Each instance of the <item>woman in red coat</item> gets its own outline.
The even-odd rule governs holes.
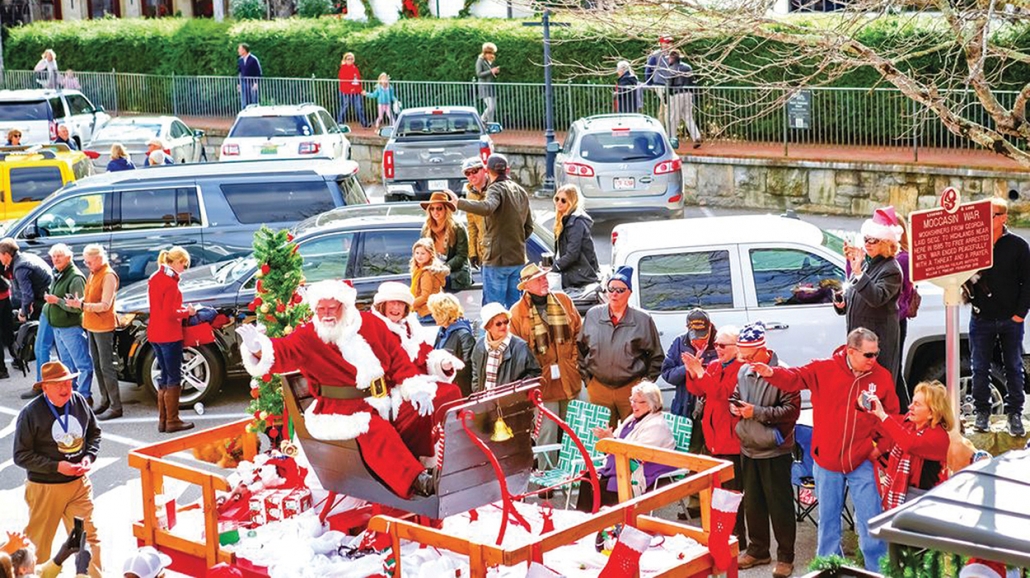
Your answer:
[[[902,505],[907,498],[932,488],[947,477],[947,460],[950,441],[949,432],[954,424],[954,412],[950,407],[946,387],[938,381],[920,383],[916,386],[911,404],[904,419],[898,415],[890,415],[885,412],[878,398],[872,398],[870,411],[882,421],[879,428],[889,439],[886,447],[877,448],[884,454],[890,452],[885,475],[881,477],[880,486],[884,511]]]
[[[342,125],[345,121],[348,107],[352,107],[355,111],[356,116],[362,127],[369,126],[363,110],[363,94],[359,70],[355,64],[355,55],[350,52],[344,54],[338,73],[340,100],[340,107],[337,122]]]
[[[161,373],[158,380],[159,431],[172,433],[193,428],[195,424],[179,419],[179,401],[181,393],[181,368],[183,357],[184,323],[195,311],[193,306],[183,306],[181,292],[178,285],[180,276],[190,264],[190,254],[180,246],[174,246],[170,249],[161,251],[158,258],[159,269],[148,280],[148,290],[150,317],[147,332],[147,338],[153,348]]]

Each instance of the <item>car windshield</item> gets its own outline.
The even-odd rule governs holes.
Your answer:
[[[161,131],[161,124],[112,123],[110,123],[101,129],[94,140],[99,141],[141,142],[146,141],[159,136]]]
[[[295,116],[273,116],[251,117],[240,117],[233,127],[229,136],[231,138],[261,138],[307,136],[314,134],[311,127],[304,115]]]
[[[417,114],[400,119],[396,136],[420,136],[424,135],[480,133],[481,129],[478,121],[471,113],[449,113]]]
[[[649,131],[614,130],[610,132],[588,134],[583,136],[580,147],[580,156],[584,159],[595,162],[606,163],[643,161],[656,159],[665,155],[667,151],[664,138],[661,133]]]
[[[45,100],[30,102],[6,102],[0,103],[0,122],[7,121],[24,121],[49,120],[49,111]]]

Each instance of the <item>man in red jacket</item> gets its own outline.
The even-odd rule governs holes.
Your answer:
[[[879,570],[880,559],[887,554],[884,542],[871,538],[867,522],[882,511],[871,457],[875,451],[874,439],[879,421],[869,410],[872,406],[868,396],[878,397],[884,409],[891,414],[899,414],[899,405],[891,373],[876,362],[879,351],[878,337],[867,329],[858,327],[849,333],[846,345],[838,348],[829,359],[815,360],[804,366],[793,368],[771,367],[763,363],[752,363],[751,368],[772,385],[787,392],[810,389],[813,412],[813,432],[812,453],[817,494],[819,499],[818,556],[841,554],[841,517],[844,505],[845,485],[849,490],[855,506],[860,545],[867,569],[874,572]]]

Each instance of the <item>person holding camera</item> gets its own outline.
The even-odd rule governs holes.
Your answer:
[[[810,389],[813,414],[812,452],[816,492],[819,498],[818,556],[841,554],[841,517],[844,506],[845,488],[849,489],[855,508],[855,518],[866,569],[875,572],[887,551],[885,543],[872,537],[869,532],[868,521],[883,511],[872,460],[879,456],[875,443],[880,437],[880,420],[871,412],[875,396],[885,412],[892,415],[899,413],[899,404],[890,372],[876,361],[882,349],[878,336],[868,329],[860,327],[849,332],[846,344],[836,349],[831,358],[815,360],[800,367],[770,367],[769,363],[753,362],[749,364],[752,371],[773,386],[787,392]]]

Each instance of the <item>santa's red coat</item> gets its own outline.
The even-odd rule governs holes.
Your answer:
[[[367,465],[395,493],[404,497],[410,496],[411,485],[423,468],[416,456],[433,456],[433,415],[421,416],[409,400],[413,396],[430,396],[434,408],[462,396],[454,385],[439,382],[421,373],[382,321],[371,313],[359,313],[350,308],[342,323],[346,328],[342,337],[329,344],[322,340],[311,323],[301,325],[288,336],[272,339],[261,336],[261,357],[244,354],[244,364],[253,376],[299,370],[308,380],[311,393],[317,400],[304,416],[307,427],[312,436],[328,440],[356,440]],[[366,389],[381,376],[392,394],[382,398],[369,397],[347,400],[321,398],[321,384]]]

